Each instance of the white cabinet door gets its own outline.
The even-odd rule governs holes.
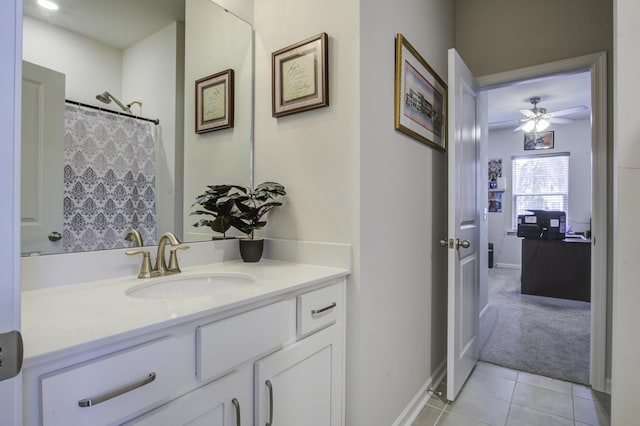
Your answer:
[[[337,426],[341,424],[342,396],[341,376],[342,370],[340,340],[337,326],[330,326],[257,362],[255,367],[256,387],[256,425],[299,426]]]
[[[245,366],[209,384],[195,390],[140,417],[126,424],[130,426],[227,426],[234,426],[251,425],[253,414],[252,383],[252,372],[250,366]]]

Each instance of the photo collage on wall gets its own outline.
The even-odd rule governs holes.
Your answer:
[[[498,178],[502,178],[502,159],[491,159],[488,163],[488,200],[489,204],[488,211],[490,212],[497,213],[502,212],[502,201],[503,191],[498,188]]]

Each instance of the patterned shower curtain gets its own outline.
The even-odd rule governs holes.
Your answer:
[[[65,110],[63,244],[64,253],[126,247],[132,246],[123,238],[133,229],[138,229],[146,246],[156,244],[156,130],[153,123],[75,105],[67,104]]]

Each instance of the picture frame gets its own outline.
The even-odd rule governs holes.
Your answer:
[[[195,83],[196,96],[195,133],[204,133],[234,127],[234,69],[228,69],[199,79]]]
[[[530,133],[524,133],[524,150],[539,150],[554,149],[554,131],[544,131],[546,132]]]
[[[298,43],[291,45],[272,53],[272,117],[279,117],[329,106],[328,43],[328,35],[324,32]]]
[[[395,56],[395,116],[394,123],[395,129],[412,137],[440,151],[446,151],[447,143],[447,126],[448,90],[447,85],[401,33],[396,36]]]

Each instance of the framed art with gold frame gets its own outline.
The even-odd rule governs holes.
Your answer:
[[[395,80],[395,117],[394,124],[396,129],[428,145],[441,151],[446,151],[447,133],[447,85],[436,73],[402,34],[398,33],[396,39]]]
[[[272,117],[278,117],[329,106],[328,71],[328,36],[325,32],[272,53]]]
[[[227,70],[202,78],[195,82],[196,92],[196,96],[195,133],[202,133],[234,127],[234,72],[232,68]]]

